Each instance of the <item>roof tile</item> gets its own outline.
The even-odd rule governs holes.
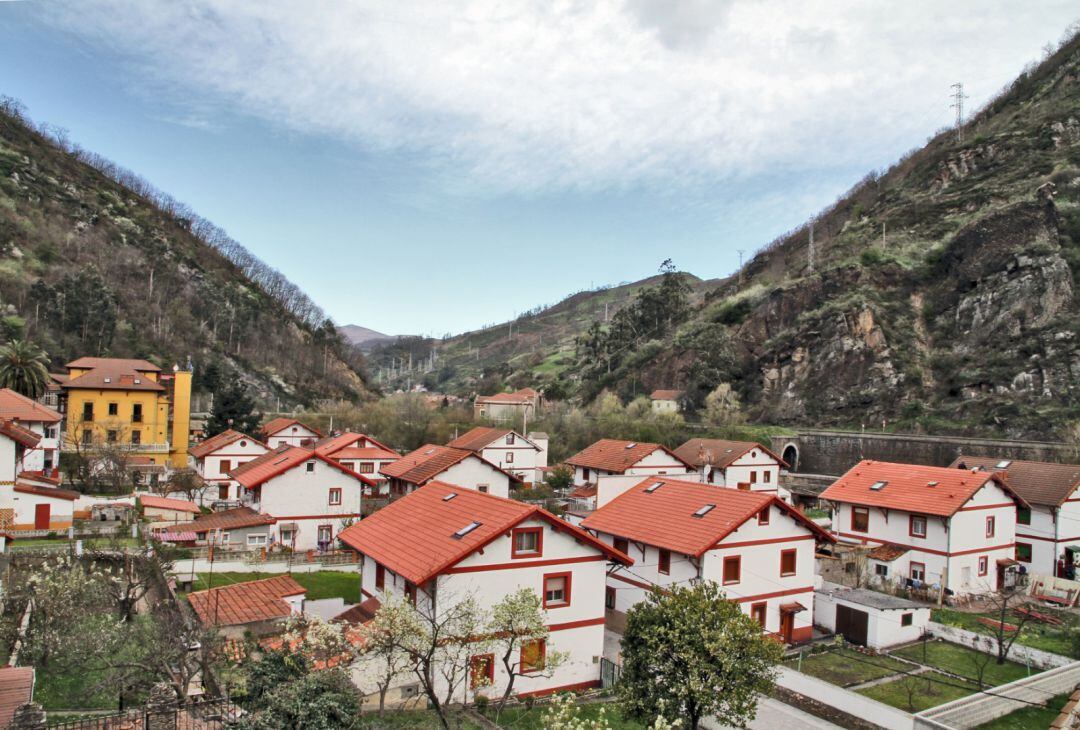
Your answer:
[[[669,449],[659,444],[610,439],[603,439],[598,441],[566,460],[567,464],[618,473],[622,473],[631,468],[640,461],[657,450],[662,450],[684,465],[691,466]]]
[[[266,579],[233,584],[189,594],[187,599],[204,624],[215,626],[237,625],[288,617],[292,611],[283,598],[306,593],[305,589],[290,576],[285,575]]]
[[[997,457],[963,456],[958,458],[949,466],[956,469],[962,462],[968,469],[977,468],[983,471],[1002,471],[1006,473],[1009,485],[1018,494],[1030,503],[1048,506],[1059,506],[1080,487],[1080,465],[1018,460],[1004,460]],[[997,466],[1008,463],[1003,467]]]

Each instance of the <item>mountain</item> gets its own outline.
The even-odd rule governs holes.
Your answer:
[[[512,337],[509,323],[441,342],[411,342],[414,371],[398,377],[461,393],[529,384],[587,402],[606,390],[628,399],[656,388],[681,388],[700,419],[706,395],[717,388],[751,420],[767,423],[1059,439],[1080,414],[1080,99],[1080,36],[1074,36],[1043,62],[1025,72],[959,129],[943,130],[882,173],[872,172],[815,219],[763,247],[738,276],[720,282],[694,282],[689,305],[677,319],[649,320],[656,297],[655,280],[576,296],[515,321]],[[399,344],[390,354],[398,368],[406,351]],[[601,302],[608,303],[610,322],[604,321]]]
[[[354,346],[363,350],[369,349],[380,343],[396,339],[396,336],[386,334],[361,326],[353,324],[339,326],[338,330],[345,339]]]
[[[356,399],[368,395],[360,356],[339,335],[320,309],[294,285],[211,224],[132,173],[70,143],[62,130],[32,124],[17,101],[0,98],[0,340],[24,336],[46,348],[55,368],[81,355],[147,358],[164,367],[194,361],[196,390],[210,390],[223,378],[245,380],[263,403],[308,404],[324,398]]]

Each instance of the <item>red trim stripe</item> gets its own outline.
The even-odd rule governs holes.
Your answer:
[[[813,593],[814,589],[812,585],[804,587],[789,589],[767,593],[742,597],[728,596],[728,600],[740,603],[750,601],[755,601],[803,593]]]
[[[602,625],[605,623],[605,617],[602,616],[598,618],[581,620],[556,624],[551,624],[546,627],[551,632],[553,632],[591,626]]]
[[[518,694],[519,697],[540,697],[549,695],[560,692],[576,692],[596,688],[600,686],[600,680],[592,680],[585,682],[566,685],[529,692],[523,692]]]
[[[609,577],[634,586],[647,590],[651,590],[654,586],[648,583],[628,578],[618,573],[611,573]],[[659,588],[663,591],[663,586]]]
[[[1015,508],[1016,504],[1013,501],[1008,503],[999,503],[983,505],[978,505],[967,507],[962,507],[957,511],[970,511],[1001,508]]]
[[[608,560],[604,554],[569,558],[552,559],[533,561],[527,561],[519,560],[512,563],[504,563],[470,566],[456,566],[443,570],[441,574],[448,574],[478,572],[522,568],[601,561]]]
[[[814,540],[814,534],[807,534],[805,535],[753,540],[727,543],[728,542],[720,542],[715,545],[713,549],[719,549],[734,548],[750,546],[808,540]]]
[[[333,514],[303,515],[278,516],[274,518],[279,521],[303,519],[328,519],[356,517],[362,517],[361,513],[337,513]]]
[[[839,532],[838,535],[859,540],[864,543],[871,542],[905,548],[918,552],[946,557],[958,556],[1003,550],[1015,547],[1015,543],[1010,543],[992,546],[987,546],[960,551],[948,552],[919,546],[900,543],[849,533]]]

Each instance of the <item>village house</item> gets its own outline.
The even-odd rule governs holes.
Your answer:
[[[674,452],[679,458],[692,466],[703,482],[731,488],[776,493],[782,500],[790,502],[790,493],[779,485],[781,469],[789,467],[786,462],[766,447],[754,442],[732,441],[716,439],[694,438],[679,446]]]
[[[75,491],[59,488],[57,478],[26,472],[23,468],[25,455],[36,447],[41,439],[39,435],[9,420],[2,420],[0,424],[0,529],[11,531],[43,530],[48,531],[66,530],[74,522],[74,504],[80,495]]]
[[[815,593],[815,624],[830,633],[840,634],[849,642],[874,649],[881,650],[917,641],[928,631],[931,618],[931,606],[886,593],[860,588],[853,588],[826,582]]]
[[[263,442],[271,451],[283,445],[312,447],[318,439],[322,438],[322,434],[314,429],[293,418],[279,417],[272,420],[265,424],[259,432]]]
[[[651,392],[650,399],[653,413],[660,414],[666,413],[671,414],[678,413],[680,409],[679,402],[685,393],[680,390],[670,390],[658,389]]]
[[[37,446],[24,452],[21,470],[53,478],[58,475],[60,440],[60,425],[62,417],[59,412],[10,389],[0,389],[0,420],[12,421],[40,437]]]
[[[406,597],[427,615],[449,608],[444,602],[475,598],[483,610],[488,610],[508,595],[523,588],[532,588],[541,599],[550,637],[521,647],[520,663],[540,667],[547,652],[567,652],[566,660],[550,672],[517,678],[514,691],[523,697],[597,687],[604,641],[604,576],[612,565],[629,565],[632,561],[622,553],[538,507],[440,482],[432,482],[343,531],[341,541],[361,554],[363,596],[383,602],[388,593]],[[472,676],[486,679],[491,685],[483,692],[496,697],[508,681],[502,663],[492,652],[472,656]],[[378,607],[367,602],[369,612]],[[464,694],[453,699],[463,702]]]
[[[289,575],[283,575],[265,579],[233,584],[190,593],[187,600],[204,626],[217,628],[225,639],[241,640],[249,632],[258,638],[279,634],[289,616],[302,614],[307,591]]]
[[[485,420],[497,422],[513,421],[527,423],[528,420],[536,417],[541,405],[541,395],[535,390],[531,388],[523,388],[511,393],[501,393],[489,396],[477,395],[474,402],[474,418],[478,420]]]
[[[644,599],[649,591],[699,580],[713,580],[730,600],[738,602],[743,612],[757,620],[765,631],[790,644],[811,639],[814,612],[815,548],[819,542],[832,543],[833,537],[771,493],[730,490],[722,491],[701,482],[649,477],[602,505],[581,523],[581,527],[634,560],[633,567],[609,571],[606,583],[609,628],[620,633],[624,630],[627,610]]]
[[[148,529],[153,530],[157,528],[188,522],[192,520],[201,513],[199,506],[192,502],[185,500],[170,498],[149,494],[140,494],[136,496],[142,509],[143,516],[148,522]]]
[[[995,457],[961,456],[951,464],[951,468],[974,469],[985,472],[1004,472],[1010,488],[1029,504],[1029,508],[1017,508],[1016,558],[1032,572],[1044,575],[1073,579],[1076,574],[1076,566],[1080,561],[1080,465],[1002,459]]]
[[[190,426],[191,371],[174,367],[173,372],[166,374],[157,366],[145,360],[83,357],[67,364],[68,373],[61,377],[61,409],[66,417],[64,450],[90,452],[101,446],[121,447],[162,467],[183,468],[187,466]]]
[[[382,472],[389,480],[390,494],[395,497],[403,496],[430,482],[437,480],[502,497],[508,497],[511,483],[519,481],[517,477],[501,469],[472,451],[445,446],[427,444],[404,456],[399,460],[382,468]]]
[[[381,472],[382,468],[400,459],[401,455],[387,446],[364,434],[348,432],[326,437],[317,442],[314,447],[315,451],[329,458],[375,482],[377,485],[364,493],[373,496],[383,493],[386,488],[386,479]]]
[[[450,447],[467,450],[477,454],[487,461],[508,472],[525,482],[536,482],[541,480],[542,470],[546,465],[546,448],[511,429],[478,426],[447,443]]]
[[[237,431],[229,429],[192,446],[189,451],[193,468],[207,485],[200,497],[200,503],[219,501],[238,502],[240,497],[238,484],[229,474],[233,469],[268,452],[267,446],[255,439]]]
[[[331,459],[310,449],[285,445],[233,469],[230,473],[242,489],[241,503],[259,512],[273,516],[277,520],[278,540],[282,545],[299,550],[317,549],[325,551],[333,548],[337,534],[349,523],[361,517],[361,502],[364,489],[374,487],[374,482]]]
[[[158,529],[155,534],[158,540],[192,546],[212,546],[223,549],[261,549],[278,542],[275,531],[276,520],[273,516],[259,513],[247,506],[200,515],[191,521],[171,524]]]
[[[872,580],[897,582],[912,587],[939,586],[951,594],[974,594],[992,592],[1015,582],[1015,535],[1017,508],[1030,508],[1027,502],[1012,490],[1002,472],[987,472],[863,460],[821,493],[821,499],[832,503],[832,533],[841,541],[879,546],[869,554],[867,569]]]
[[[580,486],[596,483],[598,477],[617,475],[682,475],[692,471],[693,467],[663,445],[652,443],[642,443],[610,439],[601,439],[565,461],[574,468],[573,485]]]

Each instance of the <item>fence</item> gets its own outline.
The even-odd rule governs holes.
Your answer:
[[[621,666],[605,658],[600,659],[601,686],[605,689],[612,687],[618,683],[621,677]]]
[[[167,707],[143,708],[96,716],[67,720],[48,721],[48,728],[59,730],[221,730],[229,726],[242,712],[239,707],[226,698],[215,698]]]

